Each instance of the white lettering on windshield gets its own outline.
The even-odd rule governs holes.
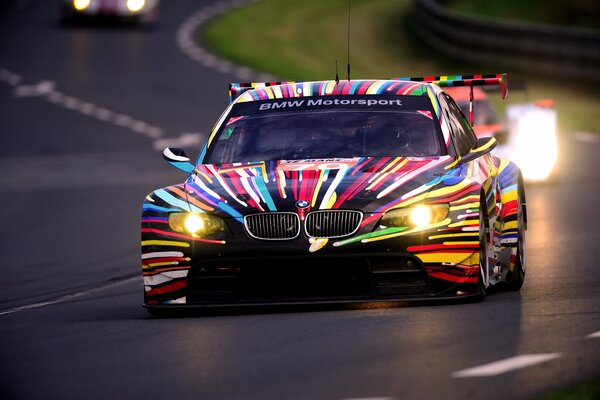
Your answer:
[[[320,98],[318,99],[309,99],[306,103],[307,107],[318,107],[338,105],[366,105],[367,107],[376,106],[402,106],[402,99],[337,99],[324,99]],[[295,100],[293,101],[273,102],[260,104],[259,110],[268,110],[288,108],[301,107],[305,104],[305,100]]]

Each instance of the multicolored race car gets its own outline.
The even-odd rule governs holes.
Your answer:
[[[473,95],[474,121],[473,126],[476,137],[495,136],[499,144],[493,152],[498,156],[508,158],[515,162],[521,169],[524,179],[533,182],[541,182],[549,180],[556,176],[558,169],[557,113],[553,106],[553,101],[546,99],[531,102],[510,104],[507,108],[505,122],[499,118],[485,91],[479,88],[473,88]],[[466,87],[450,87],[445,90],[456,102],[466,115],[470,112],[470,89]]]
[[[146,25],[152,25],[156,23],[158,19],[158,8],[159,0],[61,0],[61,21],[66,24],[69,24],[79,20],[94,18],[117,18],[121,20],[134,22]]]
[[[220,118],[193,165],[181,149],[167,148],[163,153],[169,163],[188,174],[185,182],[153,191],[144,200],[141,224],[142,268],[145,288],[144,305],[152,314],[181,307],[332,302],[396,301],[410,299],[482,299],[491,286],[519,290],[525,277],[525,234],[527,218],[524,186],[520,170],[514,163],[490,154],[497,141],[493,138],[477,138],[457,104],[438,85],[507,85],[505,74],[488,76],[413,78],[402,80],[362,80],[289,83],[231,84],[230,92],[231,103]]]

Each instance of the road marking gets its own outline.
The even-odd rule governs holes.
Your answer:
[[[527,354],[509,358],[487,364],[454,372],[451,377],[457,378],[480,377],[484,377],[495,376],[541,363],[558,358],[562,355],[559,353],[547,353],[545,354]]]
[[[269,75],[257,72],[247,67],[239,66],[235,65],[229,61],[220,58],[210,53],[199,45],[195,39],[195,34],[206,22],[215,17],[228,11],[257,2],[259,0],[231,0],[214,4],[203,8],[193,14],[181,24],[176,32],[175,41],[181,51],[191,59],[197,62],[206,68],[210,68],[224,74],[233,75],[238,79],[245,81],[255,80],[266,81],[274,81],[277,79]]]
[[[124,284],[136,281],[140,281],[140,276],[136,276],[113,282],[109,283],[95,288],[79,292],[72,294],[65,295],[54,300],[36,303],[9,309],[0,312],[0,316],[14,313],[31,309],[41,308],[46,306],[60,303],[79,297],[95,293],[103,290],[120,286]]]
[[[157,150],[162,150],[167,147],[189,147],[201,145],[203,141],[201,133],[183,133],[180,137],[176,138],[172,138],[157,140],[154,143],[154,148]]]
[[[22,77],[6,69],[0,68],[0,81],[8,84],[14,86],[13,95],[18,98],[33,97],[40,97],[49,102],[86,116],[93,117],[101,121],[116,125],[155,140],[163,137],[163,130],[125,114],[121,114],[85,101],[58,91],[56,83],[52,81],[46,80],[41,81],[36,84],[20,85]]]
[[[600,338],[600,331],[594,333],[592,333],[586,336],[586,338]]]
[[[365,398],[345,398],[341,400],[393,400],[396,398],[392,397],[367,397]]]
[[[15,87],[14,92],[15,97],[35,97],[44,96],[54,91],[56,84],[52,81],[42,81],[35,85],[20,85]]]
[[[11,86],[18,86],[22,78],[18,75],[8,70],[4,69],[0,69],[0,81],[4,82],[10,85]]]
[[[13,92],[14,96],[19,98],[32,97],[41,97],[47,101],[67,109],[81,114],[85,116],[92,117],[104,122],[113,124],[159,142],[158,146],[155,142],[154,147],[159,148],[167,147],[159,140],[163,138],[164,134],[163,130],[146,122],[138,120],[128,115],[116,112],[72,96],[66,94],[56,89],[56,82],[45,80],[33,85],[19,85],[23,77],[6,69],[0,68],[0,81],[14,87]],[[202,144],[201,134],[193,134],[194,138],[188,133],[184,133],[179,137],[167,140],[174,141],[179,147],[192,146]],[[204,52],[203,54],[209,55],[216,64],[220,61],[217,58]],[[244,70],[241,75],[247,76],[248,72]]]

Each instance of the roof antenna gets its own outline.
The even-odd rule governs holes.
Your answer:
[[[348,12],[347,33],[347,74],[346,78],[349,82],[350,78],[350,14],[350,4],[351,0],[348,0]]]
[[[335,80],[336,84],[340,83],[339,82],[338,65],[338,63],[336,59],[335,61],[335,66],[336,64],[335,71],[336,69]]]

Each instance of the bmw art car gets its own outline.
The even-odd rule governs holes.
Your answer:
[[[159,0],[61,0],[61,21],[66,24],[87,19],[110,18],[150,25],[155,24],[158,18],[158,6]]]
[[[514,163],[490,154],[496,143],[494,137],[477,139],[470,124],[456,104],[438,85],[450,83],[437,77],[406,80],[361,80],[290,83],[232,84],[230,90],[231,103],[219,119],[194,164],[181,149],[167,148],[163,153],[168,162],[188,175],[184,182],[153,191],[144,200],[141,224],[144,306],[152,313],[183,307],[330,302],[380,302],[417,299],[481,299],[491,286],[518,290],[524,282],[525,268],[526,199],[521,173]],[[506,75],[460,77],[450,84],[459,85],[506,84]]]

